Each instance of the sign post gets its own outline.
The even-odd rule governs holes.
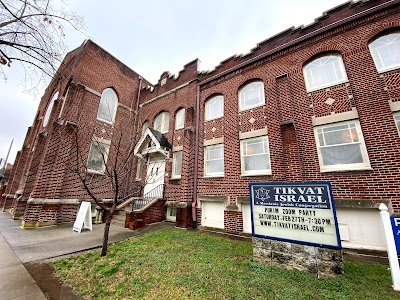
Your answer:
[[[395,242],[395,238],[393,234],[393,228],[392,228],[389,214],[387,206],[385,204],[381,203],[379,207],[381,217],[384,229],[385,236],[387,245],[387,249],[389,261],[390,269],[392,277],[393,289],[396,291],[400,291],[400,271],[398,258],[396,248]]]
[[[296,268],[303,268],[315,273],[334,274],[343,273],[342,250],[331,186],[329,182],[274,182],[260,183],[249,183],[251,207],[253,244],[260,249],[254,249],[255,254],[260,254],[261,260],[270,263],[277,257],[288,266]],[[335,261],[319,261],[322,257],[334,257]],[[297,262],[307,261],[308,265],[296,266]],[[272,257],[261,257],[265,252]],[[308,246],[314,246],[313,252],[309,250]],[[320,255],[330,251],[332,255]],[[261,240],[271,240],[272,242],[266,243]],[[299,245],[290,246],[288,243]],[[323,266],[329,266],[322,270]]]
[[[90,229],[88,230],[92,231],[92,226],[91,207],[91,203],[86,201],[82,201],[82,202],[75,221],[73,227],[73,231],[80,233],[82,229],[82,227],[85,229]]]

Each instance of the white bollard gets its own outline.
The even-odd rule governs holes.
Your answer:
[[[389,215],[387,206],[385,204],[381,203],[379,207],[380,213],[382,220],[386,239],[387,245],[387,249],[390,267],[392,277],[393,287],[394,291],[400,291],[400,271],[398,258],[397,254],[396,247]]]

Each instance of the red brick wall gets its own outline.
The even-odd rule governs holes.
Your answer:
[[[119,176],[120,191],[124,191],[130,188],[129,182],[124,178],[130,178],[129,174],[132,170],[132,161],[124,162],[115,159],[117,153],[116,144],[122,135],[118,149],[124,156],[132,148],[135,116],[133,111],[136,107],[140,79],[138,75],[102,49],[89,40],[83,45],[66,56],[64,63],[59,70],[60,76],[55,76],[47,89],[39,105],[38,112],[32,128],[28,131],[18,168],[15,173],[20,175],[19,188],[24,190],[24,196],[42,199],[85,199],[90,198],[87,194],[73,169],[73,163],[80,159],[82,172],[86,163],[93,136],[111,140],[111,145],[108,160],[108,164],[124,165],[123,176]],[[43,205],[43,211],[37,212],[38,207],[29,205],[25,217],[25,221],[37,221],[41,223],[74,220],[76,212],[76,206],[66,205],[48,208]],[[113,126],[96,120],[100,97],[89,91],[89,89],[101,94],[104,89],[110,87],[114,88],[118,96],[118,103],[122,105],[117,107],[116,120]],[[94,175],[87,181],[94,184],[95,188],[94,194],[100,198],[113,198],[111,182],[106,176]],[[59,90],[59,99],[54,104],[48,124],[43,129],[42,118],[55,90]],[[75,138],[76,127],[68,125],[67,121],[79,125],[78,138]],[[141,84],[148,85],[147,81],[143,79]],[[75,149],[79,149],[79,156],[76,155]]]
[[[388,101],[399,101],[400,89],[400,69],[378,75],[368,47],[368,41],[386,28],[400,27],[400,12],[390,15],[379,14],[369,19],[360,20],[349,25],[339,27],[333,31],[304,42],[246,67],[202,85],[201,91],[199,167],[198,174],[199,178],[198,193],[205,195],[229,195],[231,203],[236,201],[236,196],[248,196],[248,183],[256,181],[324,181],[331,181],[335,198],[342,199],[379,200],[384,199],[391,200],[396,212],[400,214],[400,187],[395,183],[400,181],[400,155],[396,149],[400,149],[400,142]],[[356,106],[368,153],[372,170],[321,173],[316,148],[312,123],[312,116],[318,117],[349,111]],[[334,51],[342,56],[349,82],[318,91],[307,93],[302,71],[303,65],[311,58],[318,54],[327,51]],[[239,133],[263,128],[268,127],[268,134],[271,157],[272,175],[266,176],[241,176]],[[221,136],[224,137],[225,176],[221,178],[204,178],[204,161],[203,140]],[[238,91],[242,84],[251,79],[261,79],[264,83],[266,104],[262,107],[242,112],[238,111]],[[214,121],[204,122],[204,104],[208,97],[214,94],[222,94],[224,98],[224,117]],[[233,221],[232,212],[225,212],[225,225],[227,231],[238,231],[240,226]],[[238,65],[240,58],[222,64],[221,70]],[[217,74],[219,70],[202,76],[201,80],[206,80]],[[324,103],[329,97],[336,101],[331,105]],[[284,125],[288,120],[293,120],[293,125]],[[215,126],[217,136],[209,131]],[[256,120],[252,125],[247,121],[252,118]]]
[[[192,201],[193,189],[193,172],[194,150],[193,146],[194,140],[194,127],[196,92],[196,87],[197,69],[198,60],[188,63],[176,78],[170,76],[168,72],[162,74],[158,83],[153,90],[148,89],[144,89],[141,94],[140,101],[141,104],[156,98],[156,100],[140,107],[138,133],[140,136],[142,126],[145,121],[149,122],[150,127],[153,127],[155,117],[162,111],[167,111],[170,115],[168,133],[165,134],[169,141],[173,147],[179,146],[183,146],[182,159],[182,174],[180,179],[171,179],[172,171],[172,152],[170,158],[166,162],[166,167],[165,171],[168,175],[165,179],[165,197],[171,201],[177,201],[188,202]],[[184,129],[175,130],[175,116],[177,111],[183,107],[185,110],[185,120]],[[142,184],[145,185],[146,169],[144,165],[142,176]],[[166,84],[161,85],[161,79],[167,78]],[[166,91],[171,93],[163,95]]]

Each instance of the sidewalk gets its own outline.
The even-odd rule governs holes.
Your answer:
[[[66,223],[55,226],[47,227],[36,229],[23,229],[20,227],[21,221],[11,219],[11,215],[8,212],[0,213],[0,300],[46,300],[46,298],[23,264],[36,261],[44,261],[54,258],[59,258],[83,251],[101,247],[103,238],[104,224],[93,224],[93,231],[84,230],[80,233],[72,231],[73,223]],[[131,230],[113,225],[111,225],[109,235],[109,243],[125,240],[129,238],[147,233],[164,229],[174,227],[174,224],[167,222],[162,222],[146,226],[146,227],[136,230]]]
[[[0,283],[1,299],[6,300],[46,300],[46,298],[35,282],[2,235],[0,233],[0,258],[1,256],[0,265]]]

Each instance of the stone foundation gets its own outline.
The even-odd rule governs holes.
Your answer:
[[[255,260],[264,264],[296,269],[304,271],[307,271],[320,277],[330,276],[344,273],[343,256],[342,251],[325,248],[304,245],[261,238],[253,237],[253,255]]]
[[[55,225],[59,223],[75,221],[81,200],[75,199],[67,199],[63,200],[51,199],[32,199],[32,198],[25,201],[21,201],[17,202],[14,208],[13,213],[17,216],[21,214],[22,218],[21,227],[26,228],[38,228],[38,227]]]

